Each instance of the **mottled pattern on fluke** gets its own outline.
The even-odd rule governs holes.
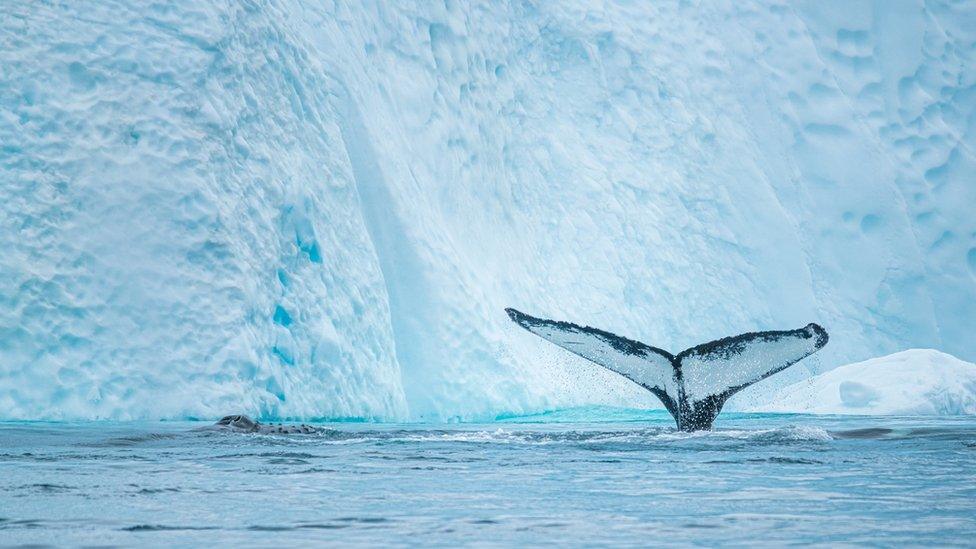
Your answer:
[[[797,330],[752,332],[724,338],[696,346],[674,355],[666,351],[595,328],[570,323],[539,318],[508,308],[506,312],[512,320],[527,330],[595,363],[613,371],[637,383],[657,396],[674,418],[679,430],[690,431],[710,429],[714,420],[729,397],[746,387],[787,368],[825,346],[829,338],[823,327],[812,323]]]

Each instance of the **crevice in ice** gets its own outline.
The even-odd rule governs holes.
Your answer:
[[[396,357],[401,375],[401,385],[405,393],[408,407],[416,400],[416,391],[410,389],[422,384],[420,370],[425,363],[424,341],[430,336],[425,333],[425,326],[432,324],[425,319],[430,303],[422,265],[406,235],[406,228],[400,218],[381,169],[377,164],[378,156],[373,146],[357,106],[347,90],[343,89],[342,105],[338,122],[352,170],[366,228],[374,248],[387,291]]]

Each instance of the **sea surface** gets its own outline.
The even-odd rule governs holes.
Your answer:
[[[282,435],[244,434],[203,429],[209,422],[70,423],[0,422],[0,545],[134,546],[411,545],[750,545],[818,544],[972,546],[976,541],[976,418],[848,417],[723,413],[713,432],[679,433],[664,412],[587,408],[478,424],[318,423],[314,434]]]

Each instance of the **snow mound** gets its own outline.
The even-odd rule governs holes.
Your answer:
[[[778,412],[795,412],[821,414],[894,415],[953,415],[976,414],[976,365],[935,350],[927,349],[914,349],[843,366],[801,382],[790,385],[774,393],[769,403],[754,408],[755,411]]]

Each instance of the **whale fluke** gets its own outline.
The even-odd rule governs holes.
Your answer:
[[[829,334],[820,326],[813,323],[797,330],[753,332],[725,338],[693,347],[675,355],[663,350],[598,329],[565,322],[537,318],[507,307],[508,316],[523,328],[569,351],[634,381],[658,397],[675,420],[678,429],[685,431],[708,430],[727,399],[737,392],[798,362],[826,345]]]

